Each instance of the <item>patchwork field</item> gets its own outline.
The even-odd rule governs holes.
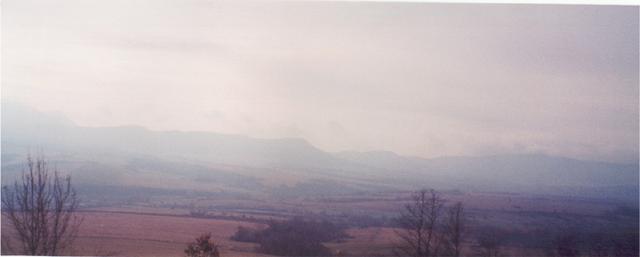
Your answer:
[[[388,192],[383,194],[359,195],[349,195],[331,197],[275,199],[201,196],[188,199],[177,197],[141,197],[118,204],[111,203],[100,206],[83,207],[79,213],[84,219],[72,254],[78,255],[155,256],[181,256],[187,244],[203,233],[211,233],[214,241],[219,244],[222,256],[265,256],[257,251],[257,244],[230,240],[239,226],[263,229],[270,220],[284,220],[294,217],[302,216],[325,220],[344,225],[347,238],[325,244],[334,255],[349,256],[383,256],[392,254],[391,250],[398,242],[394,220],[408,201],[408,192]],[[618,230],[634,226],[633,217],[616,214],[620,206],[610,202],[581,199],[568,199],[559,197],[522,195],[517,194],[448,192],[443,194],[448,203],[461,201],[466,207],[468,235],[477,234],[488,228],[498,228],[508,237],[501,249],[504,254],[536,256],[543,253],[543,249],[528,241],[543,229],[570,228],[585,224],[592,230],[613,226]],[[463,243],[464,252],[473,252],[476,242],[473,236],[468,236]],[[3,218],[3,234],[12,232]]]

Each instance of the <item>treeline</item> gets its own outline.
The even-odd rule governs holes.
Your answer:
[[[546,228],[528,232],[516,232],[490,227],[476,227],[471,231],[462,203],[447,204],[438,192],[434,190],[422,190],[413,194],[410,201],[401,213],[397,223],[399,242],[394,251],[397,256],[416,256],[421,257],[444,256],[474,256],[489,257],[508,256],[514,254],[505,250],[507,247],[528,248],[533,250],[531,254],[538,256],[568,257],[587,256],[603,256],[630,257],[639,256],[639,236],[637,219],[633,224],[626,223],[616,224],[616,220],[629,216],[638,219],[638,209],[620,208],[611,214],[620,216],[613,216],[606,226],[579,222],[570,224],[576,228],[569,229],[562,227]],[[464,243],[470,247],[466,248],[460,247]]]
[[[583,227],[568,229],[562,227],[552,228],[542,228],[530,231],[507,230],[489,226],[480,227],[470,222],[466,210],[461,202],[449,203],[436,190],[421,190],[412,194],[409,203],[405,205],[393,223],[397,236],[394,247],[387,252],[397,256],[416,256],[420,257],[443,256],[484,256],[489,257],[508,256],[514,254],[506,249],[512,248],[523,249],[530,255],[543,256],[638,256],[638,236],[637,223],[635,227],[625,224],[602,226],[582,223]],[[307,256],[330,255],[329,250],[322,243],[344,239],[348,236],[344,232],[345,225],[339,226],[327,221],[318,222],[308,219],[297,218],[287,221],[273,221],[264,229],[240,227],[232,239],[238,241],[259,243],[258,252],[284,256]],[[628,216],[636,211],[625,209],[611,214]],[[612,222],[624,217],[611,216]],[[577,222],[571,226],[582,224]]]
[[[638,256],[639,254],[638,209],[626,206],[620,206],[614,210],[606,213],[601,216],[590,216],[586,221],[582,215],[567,215],[553,214],[563,222],[554,222],[531,229],[523,229],[501,228],[489,225],[473,227],[469,239],[476,248],[494,249],[504,255],[504,248],[514,248],[521,249],[526,255],[537,256]]]
[[[240,226],[237,231],[230,239],[243,242],[250,242],[258,244],[257,251],[261,253],[284,256],[324,256],[331,255],[330,250],[322,243],[333,241],[338,241],[349,237],[344,231],[344,228],[328,221],[318,221],[297,217],[292,219],[281,221],[277,221],[273,220],[269,222],[267,227],[263,229],[253,228],[249,228]]]
[[[482,256],[504,256],[508,254],[503,250],[507,247],[513,247],[523,249],[531,249],[531,253],[537,256],[561,256],[565,257],[582,256],[595,256],[602,257],[606,256],[627,257],[638,256],[640,251],[638,240],[640,237],[637,227],[631,227],[621,230],[587,231],[580,231],[576,229],[542,229],[529,232],[516,231],[517,232],[485,227],[478,229],[470,239],[474,241],[473,246],[476,250],[477,255]],[[496,254],[487,254],[492,252]]]
[[[620,207],[609,213],[602,223],[580,221],[570,224],[571,230],[564,227],[546,228],[530,231],[508,231],[487,227],[471,229],[463,203],[447,203],[436,190],[422,190],[412,194],[411,199],[398,213],[398,217],[393,224],[397,233],[397,241],[391,252],[399,256],[431,257],[436,256],[480,256],[495,257],[512,255],[505,248],[529,248],[538,250],[536,256],[605,256],[628,257],[639,256],[638,208]],[[41,157],[33,159],[29,157],[21,178],[12,185],[2,187],[2,214],[8,228],[15,231],[17,235],[13,237],[6,233],[2,233],[2,254],[12,253],[52,256],[70,252],[81,221],[76,215],[79,202],[69,177],[62,177],[54,170],[49,169],[47,162]],[[298,217],[286,220],[270,220],[264,228],[239,227],[237,232],[232,236],[233,240],[257,243],[257,251],[267,254],[286,256],[326,256],[332,253],[324,244],[347,239],[346,226],[323,220]],[[211,234],[203,234],[187,246],[183,253],[190,257],[220,257],[220,246],[211,240]],[[387,219],[362,219],[358,226],[381,222],[387,225]],[[196,209],[190,215],[198,217],[209,217],[204,209]],[[35,199],[30,202],[23,199]]]

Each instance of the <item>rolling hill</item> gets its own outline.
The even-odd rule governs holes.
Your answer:
[[[81,127],[59,115],[42,113],[21,105],[2,104],[2,170],[3,182],[8,181],[21,167],[21,163],[28,152],[43,152],[59,169],[73,173],[77,183],[120,186],[138,186],[173,189],[222,190],[244,192],[271,192],[284,188],[303,194],[306,188],[329,187],[328,193],[358,192],[376,190],[403,190],[424,187],[488,191],[520,192],[636,200],[638,193],[638,164],[620,164],[580,160],[544,155],[510,155],[467,157],[446,157],[429,159],[403,156],[387,151],[328,153],[299,138],[263,139],[206,132],[154,131],[139,127]]]

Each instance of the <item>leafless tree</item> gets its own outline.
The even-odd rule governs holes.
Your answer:
[[[443,233],[443,244],[444,250],[443,254],[447,256],[452,256],[459,257],[461,254],[461,245],[465,229],[466,218],[465,217],[463,204],[461,202],[457,202],[457,203],[449,207],[446,214]]]
[[[28,255],[47,255],[51,256],[61,254],[70,247],[77,235],[78,228],[82,220],[75,213],[78,207],[79,201],[71,184],[70,176],[61,177],[56,170],[50,170],[47,162],[41,157],[34,159],[28,155],[26,166],[20,178],[14,183],[13,187],[7,186],[2,187],[2,212],[14,229],[19,247],[18,251]]]
[[[185,254],[189,257],[220,257],[218,246],[214,242],[210,240],[212,234],[208,233],[204,234],[197,238],[195,242],[189,244],[185,250]]]
[[[398,224],[400,228],[397,233],[401,241],[395,250],[396,254],[403,256],[407,256],[426,257],[438,255],[439,239],[436,229],[444,202],[439,193],[432,189],[430,190],[422,190],[414,193],[411,198],[411,202],[405,206],[405,209],[398,220]]]

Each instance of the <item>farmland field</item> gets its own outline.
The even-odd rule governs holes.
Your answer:
[[[56,0],[9,0],[2,2],[2,68],[0,114],[1,255],[188,257],[312,256],[527,257],[640,257],[639,39],[640,13],[637,4],[564,4],[565,0],[542,3],[430,3],[439,1],[158,0],[112,1]]]
[[[263,256],[257,250],[257,243],[238,242],[230,239],[239,226],[263,229],[270,220],[281,220],[298,216],[314,217],[345,225],[348,238],[324,244],[335,254],[358,256],[378,256],[389,255],[398,241],[394,220],[407,202],[409,193],[399,191],[367,195],[351,195],[311,198],[294,198],[284,201],[246,198],[240,199],[201,196],[195,200],[172,198],[141,199],[124,203],[81,208],[79,212],[83,220],[74,249],[74,254],[90,255],[145,256],[181,256],[186,245],[200,234],[211,233],[223,256]],[[632,227],[634,223],[632,217],[617,216],[613,218],[609,217],[619,206],[610,202],[584,199],[567,199],[562,197],[482,192],[466,193],[457,191],[443,194],[448,202],[461,201],[467,206],[470,234],[484,227],[501,227],[514,238],[535,236],[535,231],[545,228],[562,227],[584,224],[608,226],[617,221]],[[504,246],[502,252],[519,255],[539,255],[544,249],[516,242]],[[469,237],[462,245],[469,252],[473,251],[474,241]],[[202,211],[197,216],[193,212],[194,207]],[[188,201],[189,205],[179,204]]]

